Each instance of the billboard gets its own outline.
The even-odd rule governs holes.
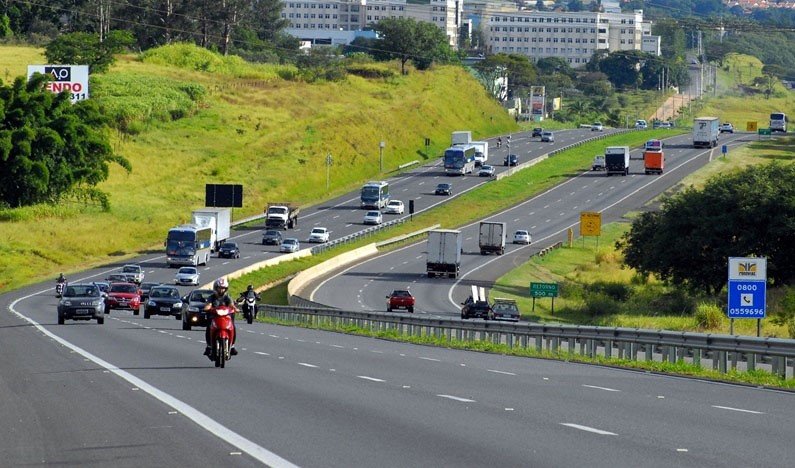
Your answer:
[[[205,207],[243,207],[243,186],[239,184],[205,184]]]
[[[530,96],[530,112],[532,116],[537,117],[543,117],[544,113],[545,105],[545,86],[532,86]]]
[[[71,93],[71,102],[75,102],[89,98],[89,67],[86,65],[29,65],[27,71],[28,81],[34,73],[39,73],[49,75],[51,79],[44,88],[56,94],[65,91]]]

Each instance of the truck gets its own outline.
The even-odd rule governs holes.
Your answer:
[[[489,147],[488,142],[484,141],[473,141],[469,144],[476,147],[475,156],[475,165],[479,167],[487,163],[488,159],[488,153]]]
[[[481,255],[486,255],[491,253],[495,253],[499,255],[503,255],[505,250],[506,236],[506,223],[502,222],[492,222],[482,221],[479,226],[479,246]]]
[[[664,152],[660,150],[655,151],[647,150],[643,152],[644,168],[646,174],[662,174],[664,170],[665,160]]]
[[[451,137],[451,144],[452,146],[460,144],[470,144],[472,141],[472,136],[471,131],[453,131]]]
[[[426,270],[429,278],[440,276],[446,276],[450,278],[456,278],[459,274],[462,249],[462,231],[438,229],[429,231],[427,245],[427,255]]]
[[[693,148],[706,147],[710,148],[718,146],[718,139],[720,122],[717,117],[699,117],[694,120],[693,131]]]
[[[628,146],[614,146],[605,148],[605,153],[606,175],[609,176],[613,174],[618,174],[625,176],[629,174],[630,151]]]
[[[286,230],[295,228],[298,224],[298,217],[300,209],[297,205],[287,202],[282,202],[278,203],[269,203],[265,209],[266,219],[266,228],[275,229],[282,229]]]
[[[191,224],[203,227],[211,227],[211,238],[210,243],[213,252],[217,251],[221,244],[227,240],[230,236],[231,228],[231,208],[206,207],[205,208],[193,210]]]

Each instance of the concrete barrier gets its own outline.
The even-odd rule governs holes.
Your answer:
[[[311,249],[303,249],[296,252],[271,258],[248,266],[225,275],[228,280],[234,279],[256,270],[271,266],[287,261],[295,260],[296,259],[306,257],[311,255]],[[202,289],[211,289],[215,278],[214,278],[212,282],[206,284],[199,287]]]

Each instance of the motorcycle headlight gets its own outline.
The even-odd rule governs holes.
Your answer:
[[[178,302],[173,305],[173,308],[182,308],[183,304],[180,302]]]
[[[155,305],[157,304],[153,301],[149,301],[147,305],[153,307],[157,306]]]

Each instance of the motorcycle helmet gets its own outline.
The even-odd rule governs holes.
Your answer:
[[[253,290],[253,285],[249,284],[247,287],[247,291],[249,291]]]
[[[220,293],[221,292],[226,292],[229,286],[227,279],[224,277],[222,277],[217,279],[214,283],[213,288],[216,292]]]

